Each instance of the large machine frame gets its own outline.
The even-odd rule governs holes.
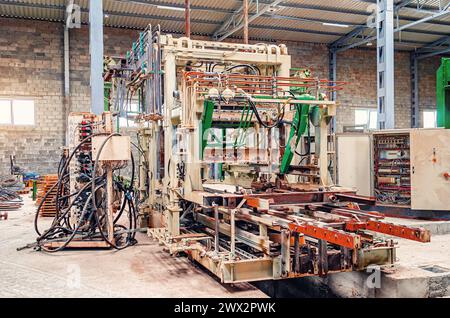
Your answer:
[[[330,127],[336,112],[336,102],[328,100],[331,92],[342,88],[344,83],[316,79],[306,70],[295,73],[291,68],[291,59],[284,45],[222,43],[176,38],[149,27],[134,44],[127,57],[120,80],[127,78],[126,89],[139,95],[139,114],[135,117],[139,125],[138,139],[141,150],[139,188],[141,195],[140,211],[148,218],[148,234],[166,247],[171,254],[184,253],[216,275],[225,283],[291,278],[362,269],[370,265],[392,265],[395,261],[395,243],[376,232],[426,242],[430,239],[429,232],[420,228],[412,228],[385,223],[381,213],[362,211],[361,206],[375,205],[374,198],[357,196],[355,190],[334,186],[330,172],[333,161],[333,137]],[[248,141],[249,128],[253,129],[253,142]],[[310,125],[314,128],[314,136],[310,137]],[[112,73],[117,74],[117,66]],[[312,152],[312,139],[315,145]]]

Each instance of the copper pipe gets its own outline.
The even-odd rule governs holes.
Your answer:
[[[244,24],[243,30],[244,36],[244,44],[248,44],[249,42],[249,26],[248,9],[249,9],[248,0],[244,0],[243,3],[243,12],[244,18],[243,16]]]
[[[186,37],[190,38],[191,34],[190,22],[190,0],[185,0],[185,33]]]

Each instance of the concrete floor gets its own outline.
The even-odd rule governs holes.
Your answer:
[[[11,212],[7,221],[0,221],[0,297],[205,297],[209,298],[246,297],[268,297],[264,293],[250,284],[238,284],[232,287],[223,285],[206,270],[198,267],[183,257],[175,258],[170,256],[156,243],[143,234],[138,235],[139,244],[122,251],[104,250],[73,250],[52,254],[48,254],[28,249],[19,252],[15,249],[35,241],[36,235],[32,226],[36,207],[30,198],[24,197],[25,206],[20,210]],[[385,221],[410,225],[432,227],[432,242],[425,244],[398,238],[397,265],[386,274],[384,280],[393,282],[377,293],[382,297],[416,296],[420,297],[445,296],[450,292],[450,287],[445,286],[450,282],[450,222],[440,224],[438,227],[429,222],[409,220],[389,219]],[[256,284],[272,296],[282,296],[300,297],[311,296],[322,297],[324,293],[315,294],[323,287],[318,287],[318,281],[336,295],[343,297],[374,297],[373,293],[364,287],[365,272],[330,274],[326,280],[318,278],[300,279],[275,282],[265,282],[272,287],[265,288],[260,284]],[[277,285],[278,293],[273,292],[273,284]],[[43,219],[44,223],[49,223],[52,219]]]
[[[33,226],[34,214],[36,207],[31,199],[24,197],[25,205],[21,210],[9,212],[8,220],[0,222],[0,297],[192,297],[220,298],[239,297],[268,297],[264,293],[249,284],[238,284],[233,287],[223,285],[205,270],[197,267],[184,257],[175,258],[163,251],[161,246],[150,240],[145,234],[139,234],[138,238],[139,244],[121,251],[103,250],[63,251],[52,255],[28,249],[19,252],[15,249],[34,242],[36,238]]]

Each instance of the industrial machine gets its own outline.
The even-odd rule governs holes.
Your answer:
[[[225,283],[290,278],[361,269],[373,264],[390,265],[395,261],[395,245],[393,241],[374,234],[378,232],[422,242],[430,241],[429,232],[423,229],[396,225],[384,222],[382,213],[362,211],[361,207],[376,204],[373,198],[357,196],[356,190],[337,186],[333,183],[334,159],[334,138],[330,127],[338,105],[329,98],[332,92],[343,88],[345,83],[318,79],[307,69],[291,69],[291,58],[285,45],[261,44],[256,45],[202,41],[162,34],[159,28],[149,26],[135,42],[125,58],[113,63],[109,70],[112,86],[111,110],[136,121],[138,127],[139,169],[139,209],[142,223],[147,223],[149,235],[164,245],[172,255],[183,254],[207,268]],[[136,103],[137,113],[131,108]]]
[[[49,252],[56,252],[66,248],[113,248],[122,249],[136,243],[135,239],[137,219],[137,211],[135,207],[135,197],[133,188],[134,178],[134,162],[131,151],[130,137],[121,135],[113,132],[113,115],[109,112],[105,112],[101,117],[90,113],[70,113],[68,120],[68,128],[69,142],[68,147],[64,149],[58,170],[58,181],[44,196],[37,210],[35,220],[35,228],[38,235],[36,248]],[[49,228],[42,232],[39,226],[39,213],[44,203],[50,200],[56,208],[56,214]],[[125,169],[131,160],[131,178],[126,178],[121,174],[121,170]]]

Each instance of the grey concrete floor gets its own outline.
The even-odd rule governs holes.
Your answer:
[[[218,298],[241,297],[268,297],[264,293],[249,284],[237,284],[232,287],[223,285],[205,270],[197,267],[184,257],[173,258],[156,243],[143,234],[138,235],[139,244],[121,251],[105,250],[70,250],[52,254],[48,254],[30,249],[15,251],[19,247],[34,242],[36,237],[33,226],[33,220],[36,207],[30,198],[24,197],[25,205],[20,211],[10,211],[8,220],[0,222],[0,297],[161,297],[195,297]]]
[[[209,298],[246,297],[268,297],[263,292],[249,284],[238,284],[232,287],[223,285],[206,270],[198,267],[183,257],[174,258],[163,251],[162,247],[142,233],[138,235],[139,244],[122,251],[104,250],[69,250],[54,254],[47,254],[29,249],[18,252],[16,248],[34,242],[36,237],[33,227],[33,220],[36,207],[30,198],[24,197],[25,205],[21,210],[9,212],[8,221],[0,221],[0,297],[205,297]],[[400,245],[397,251],[397,263],[393,270],[393,276],[400,279],[424,275],[438,275],[421,269],[421,267],[438,266],[445,271],[450,270],[450,234],[438,235],[432,234],[432,242],[425,244],[396,238]],[[422,222],[388,219],[389,222],[400,223],[416,226],[427,225]],[[287,281],[279,284],[303,289],[301,282]],[[336,278],[350,274],[333,274]],[[43,219],[43,224],[49,223],[52,219]],[[447,230],[447,224],[443,224],[443,229]],[[301,294],[295,292],[296,298]]]
[[[431,235],[431,243],[420,243],[413,241],[402,239],[398,239],[397,259],[402,266],[409,267],[407,266],[417,267],[429,265],[435,265],[445,267],[450,271],[450,234],[443,235]]]

